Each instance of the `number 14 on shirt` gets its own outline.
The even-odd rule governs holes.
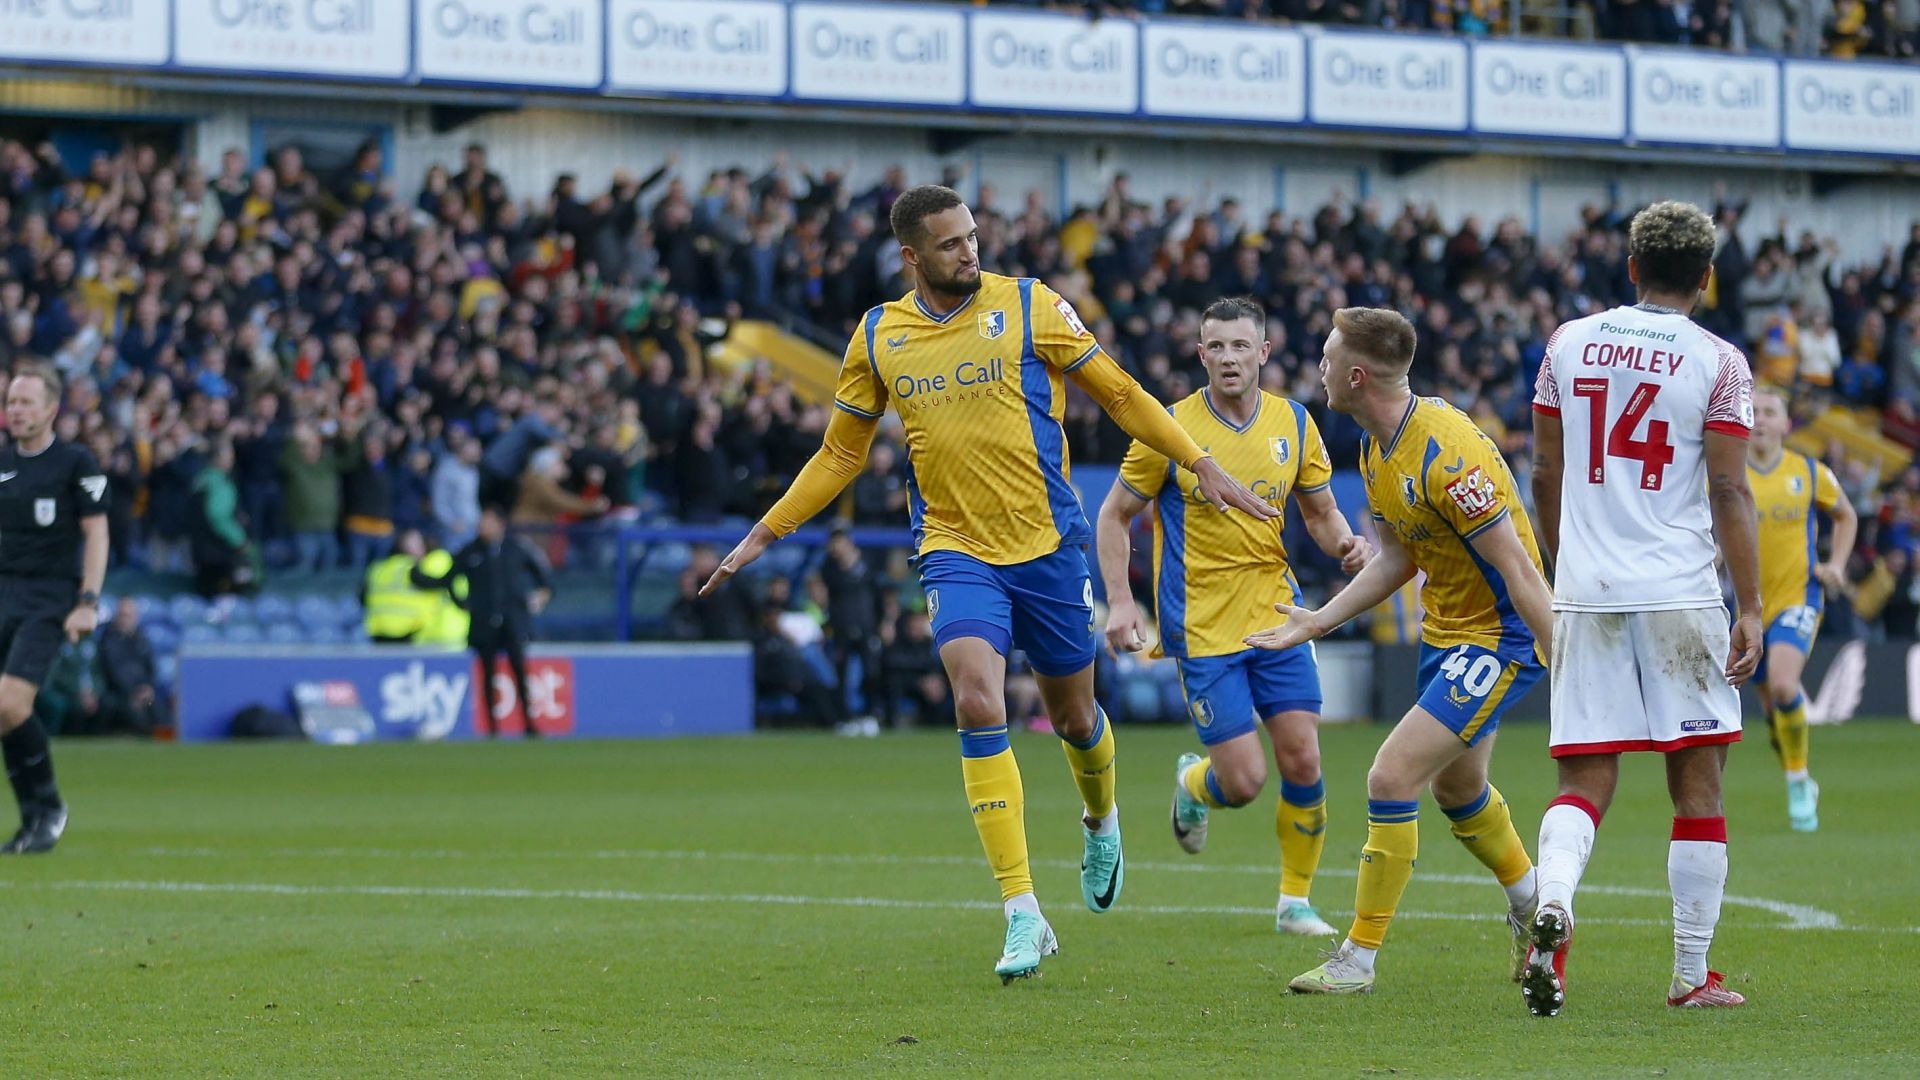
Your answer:
[[[1606,427],[1610,383],[1605,378],[1576,378],[1573,385],[1574,396],[1588,399],[1591,411],[1588,483],[1599,484],[1605,483],[1605,460],[1608,456],[1641,462],[1642,468],[1639,486],[1647,490],[1660,490],[1667,467],[1674,461],[1674,450],[1669,438],[1669,424],[1663,420],[1652,420],[1647,427],[1647,439],[1634,439],[1634,433],[1659,394],[1661,385],[1651,382],[1641,382],[1635,386],[1621,415],[1602,442],[1602,432]]]

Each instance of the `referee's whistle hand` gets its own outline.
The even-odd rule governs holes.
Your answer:
[[[98,612],[93,604],[82,604],[71,611],[64,623],[65,634],[70,642],[77,643],[92,634],[97,626]]]
[[[1227,473],[1210,455],[1196,462],[1193,469],[1202,496],[1219,510],[1237,509],[1259,520],[1269,520],[1280,516],[1280,510],[1257,496]]]

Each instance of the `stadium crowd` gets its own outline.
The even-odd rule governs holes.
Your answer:
[[[686,176],[671,158],[642,175],[620,171],[603,187],[563,174],[537,199],[509,192],[478,144],[404,193],[370,144],[343,170],[318,176],[290,146],[256,169],[231,150],[211,176],[144,146],[69,164],[50,146],[0,142],[0,369],[25,356],[50,357],[69,381],[59,434],[89,444],[110,475],[115,564],[192,573],[202,593],[252,590],[265,578],[365,566],[410,527],[455,547],[472,536],[482,500],[505,504],[522,527],[589,522],[609,513],[701,524],[760,514],[816,448],[827,416],[760,364],[732,372],[707,364],[707,348],[737,318],[768,318],[840,342],[869,305],[905,291],[885,212],[910,180],[898,166],[868,186],[788,161]],[[985,268],[1048,279],[1155,395],[1171,402],[1197,387],[1197,311],[1219,294],[1250,294],[1272,311],[1267,387],[1313,405],[1336,461],[1355,460],[1359,429],[1320,408],[1317,349],[1338,306],[1395,306],[1419,327],[1415,386],[1467,409],[1525,472],[1531,386],[1549,334],[1563,320],[1633,299],[1625,271],[1625,207],[1592,207],[1559,235],[1529,236],[1516,218],[1443,222],[1432,208],[1334,197],[1308,216],[1137,198],[1124,173],[1059,215],[1035,192],[1013,199],[952,169],[942,179],[973,191]],[[1744,206],[1724,198],[1715,209],[1724,241],[1699,320],[1748,349],[1762,378],[1799,389],[1804,413],[1833,401],[1885,410],[1889,432],[1911,443],[1920,435],[1920,231],[1865,265],[1845,265],[1819,236],[1744,222]],[[751,596],[691,597],[714,556],[698,550],[664,626],[671,636],[761,641],[763,679],[815,719],[892,706],[937,713],[944,696],[902,558],[838,542],[817,575]],[[1867,520],[1855,562],[1857,616],[1876,633],[1912,637],[1920,597],[1920,467],[1894,475],[1835,448],[1828,456]],[[844,510],[854,524],[901,525],[906,496],[896,429],[886,429]],[[1074,461],[1117,463],[1126,440],[1101,411],[1075,393],[1066,420]],[[1299,567],[1311,590],[1332,576],[1308,559]],[[852,669],[869,693],[844,694]]]
[[[1441,32],[1479,36],[1510,34],[1512,13],[1518,8],[1521,30],[1528,35],[1597,38],[1617,41],[1803,55],[1823,54],[1837,58],[1913,59],[1920,48],[1920,3],[1915,0],[1588,0],[1584,3],[1507,3],[1500,0],[970,0],[977,4],[1082,11],[1100,15],[1186,15],[1310,24]]]

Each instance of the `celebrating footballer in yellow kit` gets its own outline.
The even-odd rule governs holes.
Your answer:
[[[1772,387],[1756,387],[1753,396],[1755,422],[1749,442],[1747,472],[1757,511],[1764,648],[1754,684],[1768,717],[1772,742],[1787,776],[1789,822],[1796,831],[1816,831],[1819,788],[1809,775],[1809,733],[1801,678],[1822,614],[1825,586],[1839,588],[1845,583],[1845,565],[1857,534],[1857,513],[1828,467],[1782,445],[1790,426],[1784,395]],[[1816,511],[1827,514],[1833,522],[1831,556],[1825,564],[1818,560]]]
[[[1209,809],[1245,806],[1265,785],[1266,767],[1257,728],[1265,722],[1282,781],[1275,822],[1282,855],[1277,931],[1327,937],[1337,932],[1312,909],[1308,896],[1324,844],[1326,815],[1316,727],[1322,697],[1312,643],[1277,653],[1248,647],[1244,638],[1272,621],[1268,603],[1276,596],[1291,604],[1301,598],[1281,540],[1281,521],[1213,513],[1196,491],[1193,478],[1146,444],[1135,441],[1098,516],[1099,557],[1110,605],[1108,639],[1110,647],[1137,652],[1146,646],[1143,619],[1128,586],[1129,523],[1151,505],[1154,515],[1154,582],[1160,638],[1154,654],[1176,657],[1191,717],[1209,757],[1186,753],[1177,762],[1172,825],[1176,842],[1197,855],[1206,845]],[[1213,303],[1203,314],[1197,351],[1210,383],[1170,408],[1175,419],[1260,496],[1278,507],[1292,494],[1316,543],[1351,573],[1365,564],[1372,548],[1352,531],[1330,492],[1332,469],[1317,428],[1301,404],[1262,391],[1258,376],[1270,353],[1263,310],[1250,299],[1228,298]]]
[[[1551,596],[1513,478],[1498,450],[1468,416],[1439,398],[1414,398],[1407,382],[1416,336],[1406,318],[1388,309],[1346,308],[1338,311],[1322,357],[1323,376],[1331,408],[1353,416],[1363,428],[1362,467],[1372,513],[1380,528],[1381,550],[1345,589],[1316,611],[1280,603],[1286,624],[1248,637],[1248,644],[1285,650],[1313,640],[1384,601],[1419,571],[1425,572],[1419,699],[1382,743],[1368,776],[1369,827],[1357,884],[1354,921],[1346,940],[1325,964],[1292,980],[1291,990],[1304,993],[1357,993],[1373,989],[1375,956],[1414,868],[1418,842],[1418,796],[1429,786],[1458,840],[1494,874],[1506,893],[1512,942],[1509,976],[1522,975],[1535,899],[1535,873],[1501,794],[1488,783],[1488,764],[1499,719],[1542,677],[1552,634]]]
[[[890,222],[915,291],[868,312],[848,346],[823,447],[701,590],[708,593],[833,501],[860,471],[880,419],[891,402],[906,435],[912,533],[937,647],[954,692],[967,800],[1008,916],[1004,949],[995,969],[1004,981],[1033,974],[1058,943],[1035,898],[1025,833],[1022,781],[1009,742],[1004,699],[1006,657],[1014,647],[1025,651],[1084,802],[1082,898],[1094,912],[1108,911],[1119,897],[1124,871],[1115,795],[1114,736],[1094,698],[1092,584],[1084,551],[1093,534],[1070,483],[1063,429],[1065,378],[1069,376],[1125,430],[1194,473],[1205,501],[1267,520],[1278,512],[1228,476],[1099,345],[1067,302],[1037,280],[982,273],[974,217],[956,192],[928,184],[906,191],[894,202]]]

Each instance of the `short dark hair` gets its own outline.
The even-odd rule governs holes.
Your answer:
[[[1697,206],[1686,202],[1664,201],[1648,206],[1635,215],[1629,229],[1629,253],[1634,259],[1640,285],[1644,288],[1693,294],[1712,264],[1716,246],[1716,233],[1712,219]]]
[[[61,400],[64,390],[64,382],[57,368],[51,363],[36,358],[19,362],[15,365],[11,374],[11,379],[16,381],[22,378],[34,378],[41,381],[50,401],[57,403]]]
[[[1217,299],[1204,310],[1201,320],[1203,328],[1206,322],[1225,322],[1243,319],[1251,321],[1258,336],[1264,336],[1266,317],[1263,307],[1250,296],[1231,296]]]
[[[911,188],[901,194],[894,202],[889,217],[893,235],[902,243],[912,247],[925,239],[925,220],[932,215],[965,205],[959,193],[943,185],[929,184]]]

